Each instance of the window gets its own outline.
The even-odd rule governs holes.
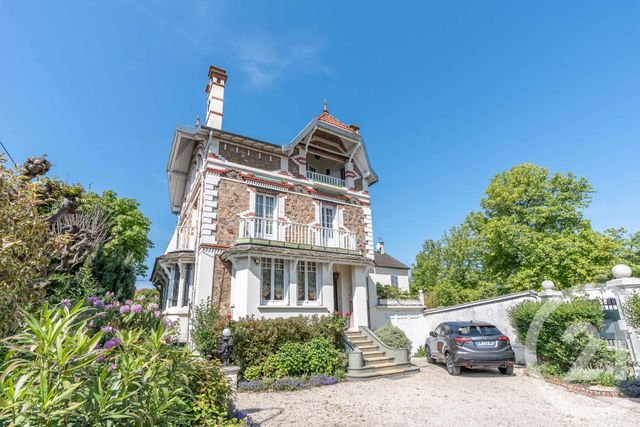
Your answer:
[[[190,263],[185,268],[184,272],[183,287],[184,287],[182,299],[182,306],[186,308],[189,304],[189,301],[191,290],[192,285],[193,267]]]
[[[491,325],[471,325],[469,326],[462,327],[457,330],[459,335],[464,336],[478,336],[497,335],[501,335],[501,333],[495,326]]]
[[[313,262],[300,261],[298,264],[297,279],[297,297],[298,301],[316,301],[318,298],[318,287],[319,277],[317,273],[317,263]]]
[[[171,302],[170,307],[176,307],[178,304],[178,300],[180,281],[180,270],[177,265],[173,268],[173,276],[172,291]]]
[[[398,280],[398,276],[396,275],[392,275],[391,278],[391,286],[395,288],[397,288],[399,287]]]
[[[276,200],[274,196],[261,194],[257,194],[255,204],[256,221],[255,226],[255,237],[262,238],[272,238],[274,231],[274,220],[275,216]]]
[[[335,207],[331,206],[324,206],[323,204],[321,211],[321,246],[334,246],[334,241],[335,211]]]
[[[263,301],[283,301],[285,296],[285,261],[281,259],[262,258],[261,263],[261,297]]]

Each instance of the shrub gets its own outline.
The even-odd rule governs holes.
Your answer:
[[[330,341],[325,338],[317,338],[305,343],[288,343],[282,346],[276,353],[269,356],[261,366],[261,372],[264,377],[271,378],[278,378],[313,375],[319,374],[332,375],[344,369],[345,363],[345,355],[336,349]],[[252,370],[249,375],[255,375]]]
[[[231,411],[231,398],[232,392],[231,387],[227,378],[221,370],[220,363],[216,360],[201,360],[194,364],[194,369],[193,374],[195,381],[194,388],[193,386],[195,400],[193,406],[194,424],[198,426],[240,425],[244,425],[240,422],[243,417],[232,422],[228,419],[228,415]]]
[[[389,285],[383,285],[379,283],[376,283],[376,291],[378,299],[397,299],[401,300],[406,299],[417,299],[419,293],[410,291],[404,291]]]
[[[414,357],[426,357],[427,355],[425,347],[422,345],[418,347],[418,348],[414,355]]]
[[[633,378],[628,380],[622,381],[619,386],[620,391],[625,395],[629,397],[640,398],[640,378]]]
[[[623,310],[625,315],[625,319],[629,325],[635,329],[640,330],[640,294],[634,292],[627,300],[623,307]]]
[[[232,353],[231,360],[243,369],[264,363],[269,356],[275,353],[285,344],[306,342],[316,338],[326,338],[334,348],[341,348],[341,337],[347,323],[348,316],[335,313],[331,315],[322,317],[314,316],[309,317],[299,316],[287,318],[265,319],[258,319],[254,317],[250,317],[230,322],[229,326],[232,330],[234,348]]]
[[[339,381],[336,377],[320,374],[305,378],[287,377],[275,380],[271,379],[246,381],[242,381],[238,383],[238,390],[243,391],[257,391],[276,390],[280,391],[287,390],[296,390],[305,388],[336,384]]]
[[[198,415],[196,402],[206,402],[209,412],[222,420],[228,407],[229,389],[217,367],[208,368],[205,376],[187,349],[175,345],[173,339],[174,330],[165,326],[163,320],[148,308],[134,301],[124,305],[92,297],[89,307],[79,303],[71,309],[66,301],[60,307],[52,308],[45,304],[37,316],[26,316],[24,329],[5,341],[9,352],[0,377],[0,425],[181,425],[187,425]]]
[[[595,385],[612,386],[616,384],[616,378],[611,374],[602,369],[584,368],[572,368],[563,378],[567,382]]]
[[[228,319],[221,317],[219,312],[216,307],[211,304],[210,298],[208,298],[196,307],[193,314],[191,336],[197,350],[204,356],[211,358],[217,353],[218,341],[224,328],[228,324]]]
[[[389,323],[387,323],[376,330],[375,333],[386,345],[392,348],[401,349],[405,349],[411,351],[412,347],[412,342],[406,335],[403,330]]]
[[[535,349],[529,348],[537,352],[539,362],[546,362],[558,367],[561,371],[566,372],[571,368],[578,357],[588,346],[595,346],[595,356],[583,367],[596,368],[606,368],[606,364],[614,362],[617,357],[616,352],[607,349],[606,342],[598,338],[589,330],[588,325],[598,330],[602,327],[604,316],[596,300],[577,299],[572,301],[558,304],[550,307],[554,308],[544,322],[540,330]],[[527,333],[538,311],[543,308],[546,303],[526,301],[512,308],[509,313],[512,324],[520,340],[527,345]],[[566,338],[565,333],[572,328],[572,339]]]

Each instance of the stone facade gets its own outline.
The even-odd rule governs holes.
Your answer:
[[[228,161],[239,164],[266,170],[269,171],[279,170],[281,167],[281,156],[271,154],[234,144],[221,141],[219,145],[219,154]]]
[[[367,249],[366,244],[367,241],[365,229],[365,217],[363,209],[359,207],[346,205],[344,208],[344,226],[350,231],[354,232],[356,235],[358,248],[362,253],[366,253]]]
[[[285,208],[285,217],[292,222],[303,224],[310,224],[316,221],[315,210],[315,206],[318,202],[307,196],[290,193],[286,195]]]
[[[238,236],[239,230],[239,214],[249,210],[250,200],[249,186],[245,184],[231,181],[221,178],[218,188],[217,230],[216,237],[217,244],[226,247],[233,245]]]
[[[212,296],[212,303],[218,307],[224,309],[230,307],[231,284],[232,266],[229,261],[223,261],[220,255],[215,257],[212,290],[211,294]]]

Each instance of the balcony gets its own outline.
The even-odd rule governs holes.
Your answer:
[[[175,228],[172,238],[165,251],[165,253],[180,251],[195,251],[196,235],[196,228],[192,226],[179,226]]]
[[[319,174],[315,172],[307,171],[307,178],[308,178],[316,182],[333,186],[342,187],[346,187],[345,180],[328,175]]]
[[[299,224],[287,221],[258,218],[239,218],[239,238],[237,243],[266,243],[270,245],[290,247],[304,249],[314,249],[329,250],[339,252],[358,252],[357,241],[355,233],[349,231],[332,229],[313,225]]]

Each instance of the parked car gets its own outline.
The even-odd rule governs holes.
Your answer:
[[[508,338],[491,323],[472,321],[468,322],[443,322],[435,330],[430,332],[425,344],[425,348],[427,355],[427,361],[432,364],[442,360],[446,365],[448,373],[452,375],[459,375],[461,367],[470,368],[497,368],[503,375],[510,375],[514,372],[515,355]]]

